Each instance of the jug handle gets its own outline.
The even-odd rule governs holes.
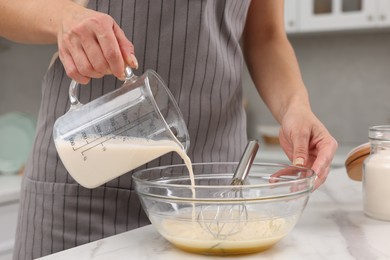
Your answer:
[[[125,69],[125,82],[126,82],[130,80],[134,79],[134,77],[136,77],[133,71],[132,70],[129,66],[126,66]]]
[[[78,106],[82,105],[79,101],[77,97],[78,83],[74,80],[72,80],[69,89],[69,97],[71,106],[71,110],[73,108],[79,107]]]
[[[72,80],[69,89],[69,96],[71,107],[71,109],[75,108],[83,104],[78,100],[77,96],[78,84],[75,80]],[[125,69],[125,82],[132,80],[136,77],[132,70],[129,66],[126,66]]]

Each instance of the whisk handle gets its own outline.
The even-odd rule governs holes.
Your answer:
[[[245,180],[246,179],[255,158],[257,152],[259,148],[259,144],[257,140],[253,140],[249,142],[248,143],[242,156],[235,172],[232,180],[231,185],[243,185]]]

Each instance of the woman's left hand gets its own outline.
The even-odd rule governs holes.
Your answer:
[[[327,178],[330,168],[331,163],[338,146],[337,141],[333,138],[325,127],[313,113],[311,110],[304,106],[300,108],[290,109],[284,116],[281,125],[279,136],[280,143],[286,154],[293,163],[295,165],[299,165],[311,168],[317,175],[317,177],[314,188],[317,189]]]

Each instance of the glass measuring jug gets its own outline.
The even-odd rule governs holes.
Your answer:
[[[88,188],[94,188],[169,152],[180,150],[187,151],[189,146],[189,134],[180,110],[170,91],[156,72],[149,70],[140,76],[135,76],[130,67],[126,67],[125,73],[126,79],[123,85],[119,88],[86,104],[81,104],[77,97],[78,87],[77,82],[72,81],[69,88],[70,108],[68,112],[56,120],[53,130],[53,136],[55,145],[60,158],[70,175],[81,185]]]

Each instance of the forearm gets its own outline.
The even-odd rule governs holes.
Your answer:
[[[285,34],[283,17],[284,11],[284,0],[260,0],[251,2],[243,35],[243,48],[249,71],[260,94],[274,116],[280,124],[279,139],[281,146],[294,165],[302,165],[313,169],[317,173],[316,188],[324,181],[329,171],[330,164],[337,147],[337,143],[324,126],[311,111],[308,94],[303,82],[294,52]]]
[[[286,112],[293,106],[300,106],[306,110],[310,108],[307,92],[302,80],[294,52],[285,34],[284,28],[283,13],[284,8],[282,0],[264,0],[260,1],[252,1],[248,12],[248,16],[243,36],[243,49],[248,68],[254,82],[262,98],[276,119],[281,122]]]
[[[310,107],[307,91],[302,80],[297,61],[293,50],[287,39],[282,36],[270,36],[265,39],[251,41],[251,39],[244,39],[244,52],[249,71],[256,86],[262,98],[276,119],[280,122],[288,109],[292,106],[303,106]]]
[[[0,0],[0,8],[1,12],[0,21],[0,36],[4,37],[10,40],[23,43],[46,44],[56,43],[57,39],[57,36],[60,25],[60,20],[63,12],[70,8],[77,8],[76,4],[69,0],[58,0],[54,1],[46,0],[35,0],[31,1],[15,0]]]

